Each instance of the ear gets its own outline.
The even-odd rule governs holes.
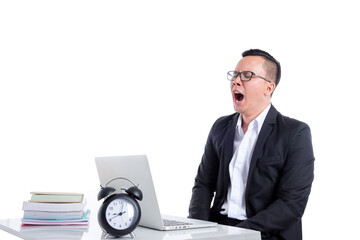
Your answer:
[[[266,89],[264,93],[265,96],[269,95],[270,97],[273,92],[276,86],[276,84],[272,82],[271,83],[267,83]]]

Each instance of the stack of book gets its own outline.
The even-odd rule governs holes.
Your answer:
[[[23,208],[24,214],[22,219],[22,223],[24,226],[29,225],[57,225],[88,226],[89,212],[84,210],[86,205],[86,201],[83,193],[72,193],[50,192],[31,192],[31,200],[23,202]]]

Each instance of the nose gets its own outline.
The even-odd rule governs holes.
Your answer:
[[[241,80],[239,74],[233,82],[233,85],[241,86]]]

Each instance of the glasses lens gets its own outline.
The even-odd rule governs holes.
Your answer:
[[[233,71],[229,71],[227,74],[227,77],[229,81],[234,81],[236,79],[237,75],[237,73]]]
[[[245,71],[241,73],[241,80],[244,81],[250,81],[252,77],[253,73],[249,71]]]

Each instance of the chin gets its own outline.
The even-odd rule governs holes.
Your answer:
[[[239,105],[235,105],[233,106],[235,111],[236,112],[240,113],[244,112],[244,111],[243,107],[237,106]]]

